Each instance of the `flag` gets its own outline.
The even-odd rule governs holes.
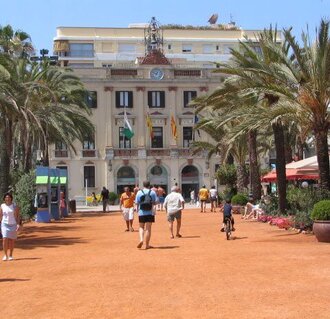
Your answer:
[[[149,113],[147,113],[146,122],[147,126],[149,130],[149,133],[152,140],[154,136],[153,132],[153,128],[152,121],[150,117]]]
[[[199,119],[197,115],[195,115],[194,118],[194,124],[196,125],[198,123]],[[199,137],[201,137],[199,129],[197,129],[197,133]]]
[[[176,123],[173,115],[171,115],[171,129],[173,138],[176,139],[178,138],[177,129]]]
[[[128,139],[131,139],[134,135],[134,133],[130,124],[127,117],[126,110],[124,110],[124,128],[123,132],[124,136]]]

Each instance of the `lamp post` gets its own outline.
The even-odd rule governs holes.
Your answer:
[[[56,65],[58,60],[58,56],[48,56],[49,50],[45,49],[42,49],[38,52],[40,52],[40,56],[34,56],[30,57],[30,60],[34,62],[41,61],[43,61],[48,60],[50,63],[50,65]]]

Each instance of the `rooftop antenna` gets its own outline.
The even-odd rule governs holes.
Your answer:
[[[219,14],[216,13],[212,14],[208,21],[211,25],[217,24],[216,23],[218,19],[218,15]]]

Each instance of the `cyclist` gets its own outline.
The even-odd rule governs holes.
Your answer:
[[[226,219],[229,218],[231,219],[232,231],[235,231],[234,224],[234,219],[232,215],[232,209],[231,200],[229,199],[227,199],[226,202],[223,207],[223,227],[221,228],[221,232],[224,232],[225,225],[226,223]]]

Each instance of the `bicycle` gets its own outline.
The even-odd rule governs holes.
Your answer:
[[[225,230],[224,228],[226,235],[226,239],[229,240],[231,238],[232,226],[231,218],[230,217],[226,217],[225,220]]]

